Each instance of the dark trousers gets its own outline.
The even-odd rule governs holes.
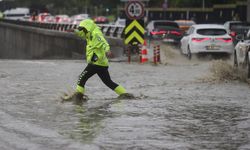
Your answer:
[[[97,74],[105,85],[109,87],[109,88],[113,90],[119,85],[117,84],[111,80],[111,79],[110,75],[108,71],[108,67],[94,65],[92,64],[88,64],[87,66],[81,74],[80,73],[79,79],[77,84],[82,87],[84,87],[88,79],[94,75],[95,74]]]

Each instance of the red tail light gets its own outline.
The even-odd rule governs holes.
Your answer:
[[[153,35],[157,35],[166,34],[166,31],[152,31],[151,34]]]
[[[171,34],[179,36],[181,35],[181,33],[177,31],[170,31],[170,35]]]
[[[210,38],[192,38],[192,41],[195,42],[203,42],[209,40],[210,40]]]
[[[216,40],[218,40],[228,43],[232,42],[232,38],[216,38]]]
[[[236,32],[232,31],[230,34],[230,36],[235,37],[236,36]]]

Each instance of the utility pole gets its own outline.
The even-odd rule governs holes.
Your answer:
[[[202,9],[204,12],[205,6],[205,0],[202,0]]]
[[[87,14],[87,0],[85,0],[85,14]]]
[[[248,0],[247,3],[247,15],[246,13],[247,17],[247,21],[250,22],[250,14],[249,16],[250,12],[250,0]]]

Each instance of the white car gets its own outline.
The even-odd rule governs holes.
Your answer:
[[[71,23],[71,18],[67,15],[56,15],[55,18],[55,22],[58,23],[67,23],[65,24],[70,23]]]
[[[89,19],[90,18],[89,14],[77,14],[79,15],[75,15],[71,17],[71,23],[76,25],[80,25],[79,24],[82,20]]]
[[[224,23],[224,26],[228,32],[229,33],[231,33],[232,28],[235,26],[241,25],[244,24],[240,21],[228,21]]]
[[[126,24],[126,19],[117,18],[116,23],[115,21],[115,26],[124,26],[125,28]]]
[[[233,42],[232,38],[231,37],[223,25],[211,24],[201,24],[197,25],[192,25],[187,32],[183,37],[181,40],[181,52],[186,55],[187,55],[190,60],[192,58],[192,54],[203,53],[223,53],[232,54],[234,49]]]
[[[49,13],[42,13],[38,14],[38,22],[45,22],[45,18],[51,16],[51,14]]]
[[[249,79],[250,77],[250,30],[249,30],[245,38],[243,35],[238,35],[237,37],[239,41],[235,47],[234,56],[234,65],[235,67],[239,67],[246,68],[247,70],[247,75]]]
[[[44,21],[46,23],[55,23],[55,17],[53,16],[45,16]]]
[[[4,16],[5,19],[16,20],[25,20],[23,21],[29,20],[26,18],[30,18],[30,9],[28,8],[17,8],[13,9],[7,10],[3,12]]]

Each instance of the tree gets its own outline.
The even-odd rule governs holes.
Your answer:
[[[202,2],[204,1],[200,0],[167,0],[169,8],[170,7],[202,7]],[[235,0],[204,0],[206,6],[212,6],[214,4],[227,4],[234,3],[237,1]],[[162,3],[163,4],[165,0],[150,0],[148,4],[149,6],[154,7],[162,7]]]
[[[119,5],[123,5],[125,3],[118,0],[69,0],[65,1],[59,0],[16,0],[15,3],[16,7],[28,7],[33,8],[31,7],[40,8],[48,8],[50,12],[55,14],[60,13],[65,13],[69,14],[82,13],[103,14],[104,14],[106,9],[108,8],[113,14],[115,14],[117,6]],[[168,0],[168,7],[202,7],[202,0]],[[235,0],[204,0],[205,4],[205,6],[210,7],[214,4],[225,4],[234,3],[237,1]],[[162,6],[165,1],[166,0],[151,0],[146,4],[150,7],[162,7]],[[240,0],[243,1],[247,1],[245,0]]]

